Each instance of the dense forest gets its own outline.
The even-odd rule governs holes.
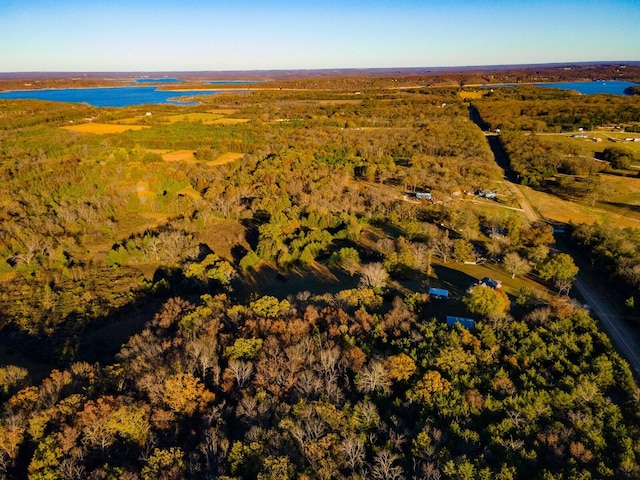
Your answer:
[[[579,269],[570,255],[558,249],[552,224],[523,216],[479,124],[500,133],[500,142],[519,181],[592,207],[602,201],[601,175],[633,176],[634,151],[557,144],[539,132],[573,130],[579,125],[640,124],[638,98],[584,97],[531,87],[506,87],[471,95],[461,86],[396,89],[387,78],[360,78],[359,84],[337,78],[301,79],[303,89],[251,90],[201,97],[195,106],[150,105],[117,109],[34,101],[0,101],[0,477],[40,479],[285,479],[289,478],[460,479],[601,479],[640,478],[640,393],[631,370],[581,302],[568,296]],[[568,226],[567,242],[593,258],[598,270],[622,284],[628,315],[635,314],[640,238],[637,230],[582,224]],[[448,289],[448,299],[427,292],[433,287]],[[484,275],[499,279],[498,286],[480,280]]]

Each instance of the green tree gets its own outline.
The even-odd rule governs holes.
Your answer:
[[[472,313],[477,314],[483,317],[491,318],[504,316],[509,309],[510,303],[508,296],[502,290],[492,288],[483,284],[481,284],[472,288],[467,295],[463,296],[463,301],[467,307]]]
[[[551,256],[538,267],[538,271],[541,277],[546,280],[552,280],[557,287],[562,291],[568,291],[568,288],[578,274],[579,269],[575,264],[571,256],[564,253],[560,253]]]
[[[236,274],[235,269],[226,261],[222,259],[215,254],[208,254],[203,261],[188,264],[185,270],[185,276],[188,278],[194,278],[206,286],[210,281],[214,281],[223,286],[228,286]]]
[[[604,160],[609,161],[612,168],[617,169],[628,169],[631,165],[634,159],[633,154],[629,151],[623,148],[619,147],[607,147],[603,152],[603,156]]]
[[[358,269],[360,265],[360,258],[357,250],[351,247],[343,247],[332,255],[329,261],[330,264],[338,266],[344,270],[352,276]]]
[[[184,452],[178,447],[172,447],[168,449],[155,448],[151,454],[141,472],[143,480],[176,480],[184,478],[185,463],[184,456]]]

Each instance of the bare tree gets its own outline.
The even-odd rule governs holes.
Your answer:
[[[379,480],[399,480],[405,477],[402,467],[392,464],[399,459],[398,455],[392,453],[386,449],[377,453],[374,460],[374,465],[371,471],[372,478]]]
[[[229,362],[228,370],[237,382],[239,387],[242,389],[253,373],[253,362],[247,362],[235,359],[231,359]]]
[[[354,472],[359,470],[364,463],[365,457],[365,446],[363,441],[353,434],[351,434],[341,442],[341,447],[345,457],[345,461],[348,467]]]
[[[385,286],[388,279],[388,274],[382,263],[374,262],[363,266],[360,273],[361,276],[360,281],[360,286],[366,288],[382,288]]]
[[[361,392],[368,393],[378,390],[385,392],[387,391],[390,385],[390,381],[383,362],[379,361],[373,361],[371,364],[361,370],[357,375],[355,381],[357,389]]]
[[[510,252],[505,255],[503,261],[505,268],[512,276],[514,279],[516,276],[525,275],[531,271],[531,266],[527,260],[522,258],[518,253],[514,252]]]
[[[444,234],[439,237],[434,244],[434,248],[436,255],[444,262],[442,263],[447,263],[453,251],[453,241],[450,239],[448,231],[445,231]]]

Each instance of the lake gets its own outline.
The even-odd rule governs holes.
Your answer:
[[[55,89],[31,90],[0,92],[0,99],[31,99],[64,102],[86,103],[96,107],[120,107],[136,105],[170,103],[182,105],[194,105],[193,102],[176,101],[179,99],[199,95],[213,95],[221,92],[192,90],[188,91],[172,91],[158,90],[158,87],[150,86],[132,86],[127,87],[81,88]]]
[[[552,83],[534,84],[537,86],[547,88],[554,88],[577,91],[582,94],[603,94],[625,95],[624,90],[631,86],[637,86],[638,84],[632,82],[620,81],[592,81],[590,82],[568,82]]]

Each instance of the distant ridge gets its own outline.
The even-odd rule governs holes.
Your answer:
[[[33,79],[57,79],[74,77],[78,79],[106,79],[121,80],[125,78],[137,78],[151,75],[157,78],[178,76],[185,79],[209,78],[213,77],[221,79],[254,79],[258,78],[281,79],[296,77],[321,76],[368,76],[444,74],[516,71],[538,69],[575,68],[580,69],[592,67],[624,67],[629,66],[640,67],[640,61],[595,61],[585,62],[488,65],[425,67],[370,68],[343,68],[263,70],[183,71],[132,71],[110,72],[80,72],[76,71],[62,72],[0,72],[0,80],[13,80],[26,78]]]

